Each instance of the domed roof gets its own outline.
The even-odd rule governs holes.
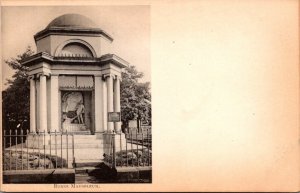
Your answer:
[[[56,18],[52,21],[50,22],[46,28],[97,28],[96,24],[90,19],[82,15],[78,14],[65,14]]]
[[[46,28],[39,32],[34,35],[35,42],[49,35],[57,35],[61,34],[66,35],[76,35],[83,36],[88,35],[105,37],[107,39],[112,42],[113,38],[107,33],[103,30],[98,27],[97,26],[92,20],[85,16],[78,14],[65,14],[56,18],[50,22]]]

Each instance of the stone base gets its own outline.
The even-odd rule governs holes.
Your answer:
[[[99,133],[95,133],[95,135],[85,135],[87,134],[79,135],[68,135],[68,141],[66,135],[62,135],[62,138],[60,133],[57,132],[56,139],[54,134],[38,135],[29,135],[26,141],[26,145],[28,142],[28,148],[30,148],[37,153],[38,147],[42,153],[49,155],[56,155],[57,151],[57,156],[62,157],[67,160],[68,160],[69,166],[72,166],[73,158],[72,144],[72,139],[74,136],[74,152],[75,162],[79,164],[94,163],[99,163],[103,162],[104,157],[103,156],[104,153],[108,154],[112,154],[112,144],[113,136],[114,134],[115,151],[117,152],[126,149],[126,141],[125,134],[117,134]],[[128,150],[131,147],[128,145]],[[134,144],[134,148],[136,148]]]
[[[103,134],[93,135],[68,135],[68,141],[66,135],[62,135],[62,138],[60,132],[57,136],[55,141],[55,135],[45,135],[45,140],[43,135],[37,136],[39,135],[29,135],[27,139],[26,138],[26,143],[28,143],[29,152],[39,152],[42,154],[61,157],[68,162],[68,166],[71,167],[74,160],[79,166],[80,164],[95,163],[99,163],[103,162]],[[74,152],[72,146],[73,146],[72,139],[74,136]]]
[[[50,136],[47,134],[43,135],[45,134],[31,134],[33,135],[28,135],[27,140],[26,138],[25,146],[29,148],[40,148],[40,149],[49,144]]]
[[[128,182],[128,183],[131,182],[131,183],[136,180],[137,181],[147,183],[151,183],[152,181],[152,167],[150,166],[146,167],[117,167],[116,170],[116,177],[117,182],[125,183]]]
[[[81,124],[63,124],[63,132],[64,132],[68,131],[69,133],[74,132],[82,132],[89,131],[86,126],[87,125]]]
[[[115,141],[116,147],[116,151],[125,150],[126,146],[126,138],[124,133],[119,134],[115,135]]]
[[[96,137],[96,139],[103,139],[103,134],[105,133],[101,132],[95,132],[94,134]]]
[[[126,141],[125,134],[123,133],[120,134],[104,133],[103,136],[104,149],[104,153],[109,155],[110,153],[111,155],[112,151],[113,136],[114,134],[115,151],[117,152],[123,150],[125,150],[126,146]]]
[[[75,182],[75,170],[73,169],[59,169],[55,170],[51,169],[47,169],[45,170],[26,170],[8,171],[4,171],[3,174],[3,181],[4,183],[25,184],[32,184],[41,183],[45,184],[48,183],[53,184],[53,183],[57,184],[66,183],[70,184]]]

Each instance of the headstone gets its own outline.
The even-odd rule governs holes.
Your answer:
[[[128,126],[130,129],[133,128],[137,128],[138,127],[137,120],[129,120]]]

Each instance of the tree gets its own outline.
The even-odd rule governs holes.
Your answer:
[[[15,70],[15,72],[11,79],[8,79],[6,84],[9,85],[7,89],[2,92],[2,102],[3,106],[2,113],[3,127],[6,131],[11,129],[14,130],[18,128],[17,126],[20,124],[20,128],[29,129],[29,82],[27,78],[28,77],[26,73],[29,69],[21,64],[21,61],[27,58],[33,54],[31,47],[27,47],[24,53],[19,55],[15,58],[11,58],[10,60],[6,60],[5,63]]]
[[[123,127],[128,127],[128,121],[139,118],[143,121],[151,124],[151,107],[150,103],[151,99],[150,88],[150,82],[143,83],[139,83],[139,79],[143,77],[143,72],[138,72],[135,66],[130,66],[122,73],[121,92],[121,118],[123,123]]]

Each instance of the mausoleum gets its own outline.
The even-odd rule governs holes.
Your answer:
[[[78,14],[65,14],[51,21],[45,29],[34,35],[37,48],[37,53],[22,63],[29,68],[28,74],[30,78],[30,132],[66,132],[78,135],[93,135],[100,136],[105,133],[114,131],[117,133],[121,132],[121,122],[108,122],[108,112],[120,112],[120,85],[122,69],[128,66],[128,62],[116,55],[110,53],[113,39],[108,33],[98,27],[93,21],[86,17]]]

